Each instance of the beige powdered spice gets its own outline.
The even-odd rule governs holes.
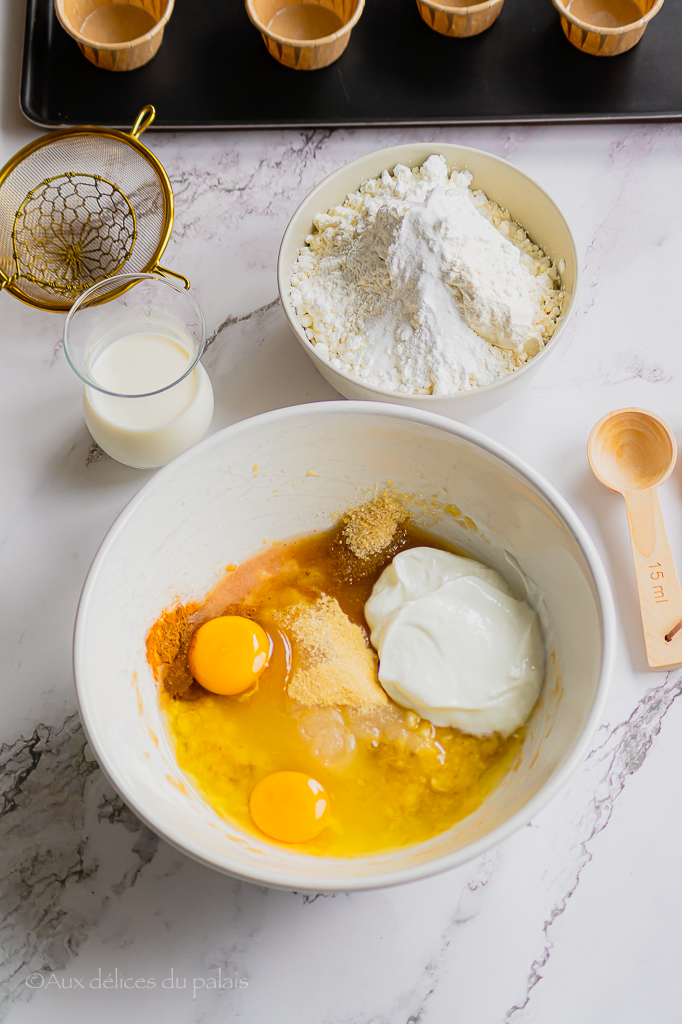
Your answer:
[[[359,559],[368,559],[389,547],[398,528],[407,519],[407,512],[396,498],[387,492],[365,504],[348,510],[341,519],[342,537],[352,553]]]
[[[292,678],[288,686],[288,694],[294,700],[309,707],[323,707],[341,705],[357,708],[366,708],[389,704],[388,698],[377,680],[377,656],[368,646],[363,629],[345,615],[336,599],[324,593],[314,604],[296,604],[277,614],[277,622],[290,636],[294,643],[296,652],[296,662]]]

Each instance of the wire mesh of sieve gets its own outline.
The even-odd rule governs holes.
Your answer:
[[[86,128],[55,133],[36,141],[0,181],[0,271],[11,281],[6,287],[18,297],[41,308],[66,311],[80,293],[97,281],[116,273],[139,273],[155,269],[168,241],[173,215],[172,190],[162,167],[133,134]]]

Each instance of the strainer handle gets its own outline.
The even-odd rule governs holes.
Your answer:
[[[176,278],[183,282],[185,290],[189,290],[191,288],[191,284],[188,278],[178,273],[163,267],[161,265],[157,264],[153,271],[162,275]]]
[[[140,136],[153,122],[156,116],[156,111],[153,105],[149,104],[144,107],[140,111],[129,133],[131,137],[137,140]]]

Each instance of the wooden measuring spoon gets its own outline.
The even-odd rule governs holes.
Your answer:
[[[588,440],[588,459],[595,475],[606,487],[624,495],[636,574],[648,662],[651,669],[670,669],[682,666],[682,592],[666,534],[657,493],[658,486],[668,478],[675,465],[677,454],[675,438],[667,424],[659,417],[645,410],[628,408],[608,413],[594,427]]]

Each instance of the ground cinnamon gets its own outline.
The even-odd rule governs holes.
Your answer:
[[[148,662],[157,680],[161,680],[165,689],[173,697],[188,696],[195,684],[189,669],[187,655],[191,639],[197,627],[191,617],[200,607],[196,602],[164,611],[148,632],[146,644]]]

